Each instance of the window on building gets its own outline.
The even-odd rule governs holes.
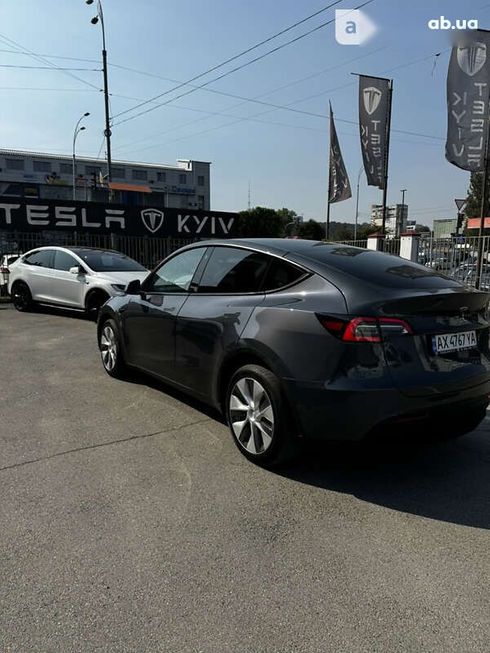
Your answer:
[[[125,168],[119,167],[112,167],[112,177],[118,179],[125,179],[126,177],[126,172]]]
[[[22,159],[6,159],[6,169],[9,170],[24,170],[24,160]]]
[[[198,175],[197,180],[197,184],[200,186],[204,186],[205,182],[205,180],[204,175]]]
[[[179,184],[186,184],[187,182],[187,178],[186,174],[179,174]]]
[[[70,163],[60,163],[60,174],[72,174],[73,172],[73,165]],[[77,168],[77,166],[74,167]]]
[[[33,163],[33,171],[35,172],[39,172],[50,173],[52,170],[51,162],[47,161],[42,161],[34,160]]]
[[[160,182],[166,182],[166,173],[164,172],[158,172],[157,175],[157,181]]]
[[[200,209],[204,209],[204,204],[205,200],[204,196],[200,195],[199,195],[197,199],[198,199],[198,208]]]
[[[95,173],[97,174],[101,171],[101,167],[99,166],[98,166],[89,165],[85,166],[85,174],[87,175],[91,175]]]
[[[132,179],[135,180],[146,181],[148,176],[147,171],[145,170],[137,169],[133,169],[132,172]]]

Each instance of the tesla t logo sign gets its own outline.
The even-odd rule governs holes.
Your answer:
[[[160,228],[163,224],[164,220],[164,213],[157,209],[146,209],[141,212],[141,218],[144,225],[151,233],[156,233]]]
[[[364,88],[363,95],[364,107],[369,116],[375,112],[379,105],[382,97],[382,92],[378,89],[374,87]]]

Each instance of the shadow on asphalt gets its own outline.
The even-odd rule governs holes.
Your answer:
[[[309,443],[300,459],[295,464],[277,471],[281,475],[303,484],[352,495],[364,501],[407,513],[462,525],[488,529],[490,525],[490,431],[481,430],[453,441],[423,442],[423,435],[395,443],[379,442],[362,445],[327,445],[316,443]]]
[[[480,430],[454,441],[438,442],[422,433],[401,439],[398,433],[394,433],[392,439],[361,444],[328,444],[313,442],[306,443],[303,453],[292,465],[271,472],[303,484],[351,495],[364,501],[406,513],[467,526],[490,529],[490,422],[485,420]],[[168,395],[222,424],[223,420],[218,412],[201,402],[160,381],[136,371],[126,378],[127,382],[150,387]],[[84,314],[55,308],[38,307],[37,312],[85,320]],[[0,303],[0,310],[12,310],[11,305]]]
[[[362,500],[398,511],[462,525],[490,529],[490,427],[452,441],[437,441],[433,435],[420,434],[402,438],[396,433],[393,439],[354,444],[308,442],[298,459],[289,465],[271,472],[303,484],[352,495]],[[225,422],[219,413],[205,404],[159,381],[135,371],[126,381],[156,389],[199,411],[220,424]],[[484,421],[480,428],[484,429],[488,423]]]

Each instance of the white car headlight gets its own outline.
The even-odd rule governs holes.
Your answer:
[[[111,287],[116,291],[120,292],[124,292],[126,288],[126,285],[122,284],[111,284]]]

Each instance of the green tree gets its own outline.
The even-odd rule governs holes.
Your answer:
[[[483,173],[473,172],[470,177],[470,183],[468,191],[467,202],[465,212],[468,217],[479,217],[481,214],[482,192]],[[485,212],[485,216],[489,214],[490,202],[488,202]]]
[[[299,238],[303,239],[316,240],[321,240],[325,238],[325,230],[323,225],[311,219],[306,222],[300,224],[298,230],[298,234]]]
[[[239,213],[240,218],[237,227],[237,235],[241,237],[283,237],[285,234],[285,225],[288,219],[280,215],[273,209],[264,207],[256,207]]]
[[[376,233],[380,231],[379,227],[377,227],[369,223],[364,223],[359,225],[357,231],[357,239],[362,240],[366,239],[370,234]]]
[[[431,230],[430,229],[427,225],[417,224],[416,223],[415,231],[418,233],[430,233]]]

